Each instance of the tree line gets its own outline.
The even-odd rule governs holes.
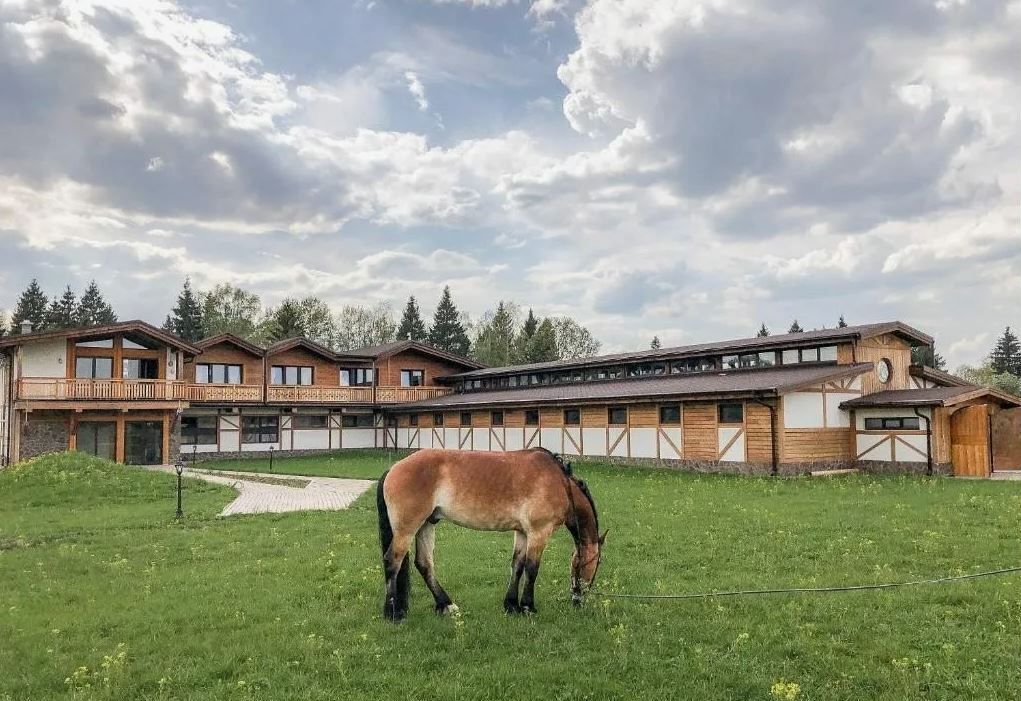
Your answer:
[[[973,383],[998,389],[1017,396],[1021,396],[1021,341],[1011,327],[1007,326],[1002,334],[997,339],[993,347],[982,363],[976,366],[963,365],[958,368],[957,375]]]
[[[58,296],[48,297],[42,289],[37,280],[33,279],[19,298],[11,317],[9,325],[4,314],[0,313],[0,335],[22,333],[23,322],[29,322],[33,331],[53,330],[81,326],[96,326],[117,322],[117,316],[112,307],[104,298],[95,280],[91,281],[79,299],[71,286],[67,286],[62,294]]]

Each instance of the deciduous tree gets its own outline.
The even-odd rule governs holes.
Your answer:
[[[202,310],[202,325],[204,337],[210,337],[225,333],[230,333],[256,343],[267,342],[271,331],[267,326],[268,316],[264,315],[261,301],[258,295],[228,283],[220,283],[208,292],[201,294]]]
[[[572,359],[596,355],[601,347],[601,342],[597,340],[589,330],[570,317],[556,317],[551,320],[556,332],[557,345],[562,359]]]

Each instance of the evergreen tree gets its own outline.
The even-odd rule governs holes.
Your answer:
[[[946,369],[946,363],[941,354],[936,353],[933,346],[920,346],[912,348],[911,353],[911,360],[912,364],[926,366],[945,371]]]
[[[117,322],[117,317],[111,306],[107,303],[94,280],[92,280],[79,301],[76,313],[76,323],[81,326],[91,326],[111,324]]]
[[[803,333],[804,329],[800,325],[796,319],[795,319],[787,332],[791,334],[796,333]]]
[[[529,341],[526,362],[531,363],[549,362],[560,359],[560,352],[557,344],[556,329],[548,317],[538,324],[535,331]]]
[[[838,321],[838,328],[846,328],[848,325],[843,314],[842,313]]]
[[[7,334],[8,328],[7,313],[0,309],[0,338]]]
[[[534,335],[538,327],[539,323],[534,314],[532,308],[529,308],[528,315],[521,330],[521,332],[525,338],[530,340]]]
[[[32,323],[33,330],[42,330],[46,324],[48,299],[43,292],[36,279],[33,279],[20,297],[11,319],[11,334],[21,334],[21,323],[26,320]]]
[[[997,373],[1008,373],[1021,377],[1021,342],[1008,325],[1002,335],[997,341],[989,357],[991,367]]]
[[[396,334],[398,340],[427,341],[429,337],[428,332],[421,317],[419,307],[413,294],[409,298],[403,313],[401,321]]]
[[[766,337],[770,336],[770,331],[763,322],[756,335],[758,337]]]
[[[658,335],[654,335],[650,344],[650,349],[657,350],[661,349],[662,345]]]
[[[462,356],[467,356],[470,351],[470,341],[455,304],[453,302],[449,286],[445,286],[439,302],[435,311],[432,325],[429,331],[429,342],[436,348]]]
[[[526,320],[515,338],[511,362],[515,364],[538,362],[531,359],[532,355],[531,342],[537,330],[539,323],[530,307]]]
[[[200,341],[203,337],[202,307],[199,298],[192,290],[190,278],[186,278],[181,291],[178,296],[176,304],[172,310],[170,318],[170,323],[175,334],[182,339],[189,342]]]
[[[48,308],[46,326],[49,329],[64,329],[74,327],[77,323],[77,302],[76,297],[70,286],[67,286],[63,294],[59,299],[55,297]]]
[[[481,326],[473,348],[473,355],[479,362],[491,366],[502,366],[512,364],[515,338],[514,319],[511,310],[505,302],[501,299],[493,316]]]

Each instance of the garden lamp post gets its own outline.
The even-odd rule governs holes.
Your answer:
[[[273,464],[274,448],[271,444],[269,447],[269,472],[273,473]]]
[[[176,518],[183,518],[182,501],[182,477],[185,466],[185,462],[183,458],[179,457],[175,464],[175,471],[177,475],[177,503]]]

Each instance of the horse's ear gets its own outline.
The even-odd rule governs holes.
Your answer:
[[[608,532],[607,528],[599,538],[598,541],[601,547],[604,543]]]

